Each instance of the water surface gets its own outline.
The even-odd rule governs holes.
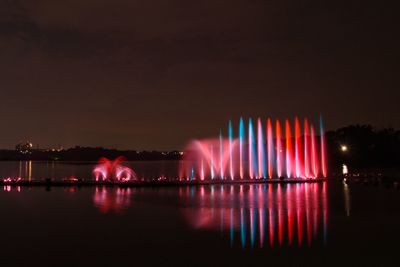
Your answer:
[[[380,186],[346,185],[337,180],[323,183],[281,185],[277,184],[186,186],[180,187],[126,188],[86,187],[53,188],[37,187],[33,188],[4,186],[0,192],[1,227],[0,252],[4,266],[30,266],[34,265],[49,266],[74,266],[78,264],[88,266],[145,265],[212,266],[280,266],[336,266],[340,265],[365,266],[398,266],[398,248],[400,217],[400,191]],[[76,165],[74,170],[91,169],[85,165]],[[160,172],[153,164],[154,173]]]

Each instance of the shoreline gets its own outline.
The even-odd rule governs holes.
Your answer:
[[[236,180],[200,181],[194,180],[196,181],[130,181],[126,182],[110,181],[78,180],[68,181],[70,180],[59,180],[61,181],[51,180],[11,181],[0,181],[0,186],[12,186],[35,187],[89,187],[103,186],[108,187],[152,187],[175,186],[191,186],[214,185],[234,185],[257,184],[286,184],[309,183],[319,183],[327,181],[330,178],[304,179],[278,179],[273,179],[242,180]]]

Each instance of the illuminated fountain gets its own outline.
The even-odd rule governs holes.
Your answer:
[[[274,124],[269,117],[264,124],[260,117],[255,123],[249,117],[247,130],[243,118],[239,121],[237,138],[235,137],[233,124],[229,120],[228,127],[228,137],[224,138],[222,129],[218,138],[191,141],[184,150],[184,158],[180,164],[179,176],[180,180],[215,180],[268,179],[279,178],[314,179],[327,177],[326,149],[323,123],[321,118],[319,124],[319,134],[317,135],[314,125],[310,123],[308,119],[304,119],[302,124],[296,116],[294,123],[294,128],[287,118],[284,124],[285,129],[282,129],[281,121],[276,120]]]
[[[125,182],[133,180],[136,180],[136,174],[132,169],[128,167],[123,165],[124,157],[119,157],[112,161],[106,158],[101,158],[96,166],[94,167],[93,172],[96,181],[112,181]]]

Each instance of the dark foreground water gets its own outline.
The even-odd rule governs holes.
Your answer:
[[[50,188],[3,187],[0,192],[1,229],[0,246],[1,265],[9,266],[182,266],[399,266],[400,191],[382,186],[368,186],[359,184],[345,185],[337,180],[323,183],[280,185],[226,185],[144,188]]]

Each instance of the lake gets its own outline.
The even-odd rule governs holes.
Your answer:
[[[398,248],[400,217],[400,191],[390,187],[355,184],[346,185],[336,179],[322,183],[298,184],[261,184],[131,188],[79,187],[59,188],[4,186],[0,192],[1,227],[0,252],[3,266],[72,266],[76,265],[99,266],[135,265],[140,266],[206,266],[336,266],[340,265],[365,266],[399,266]],[[29,178],[44,177],[56,178],[69,176],[90,177],[93,164],[30,162],[0,162],[0,176],[18,175]],[[174,174],[177,162],[132,162],[131,165],[139,175],[151,177]]]
[[[85,179],[93,179],[94,177],[92,171],[97,162],[63,162],[53,161],[49,162],[45,161],[0,161],[0,177],[20,177],[27,180],[38,179],[43,179],[50,178],[56,180],[60,180],[65,178],[74,177]],[[128,161],[123,164],[130,167],[135,171],[138,179],[151,180],[161,177],[167,177],[171,179],[176,179],[178,176],[178,171],[179,161]]]

